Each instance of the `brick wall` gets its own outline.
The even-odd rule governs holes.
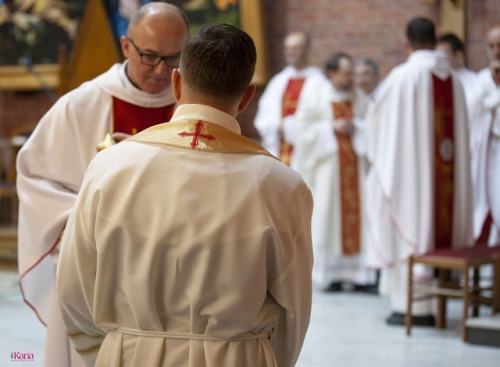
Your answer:
[[[32,123],[38,121],[43,115],[52,105],[53,103],[50,97],[44,92],[0,92],[0,137],[7,137],[16,127]]]
[[[485,36],[489,29],[495,25],[500,25],[500,1],[496,0],[468,0],[468,4],[466,17],[467,21],[467,54],[468,64],[470,68],[477,71],[485,67],[487,63],[486,45]]]
[[[380,63],[381,71],[383,75],[406,58],[404,46],[404,29],[408,20],[415,16],[426,16],[436,21],[440,18],[440,1],[436,0],[434,5],[421,0],[263,0],[267,39],[269,76],[283,69],[282,42],[284,37],[289,31],[300,30],[306,31],[311,34],[312,44],[310,60],[313,65],[322,66],[327,58],[333,53],[340,50],[348,52],[355,57],[371,57]],[[467,0],[467,32],[468,56],[469,66],[476,71],[487,65],[484,37],[488,29],[496,23],[500,23],[500,0]],[[50,99],[43,93],[20,94],[0,93],[0,136],[4,136],[17,124],[29,121],[37,121],[43,113],[51,104]],[[242,125],[243,134],[259,139],[252,123],[258,99],[263,89],[259,88],[256,96],[247,110],[238,118]]]
[[[300,30],[308,32],[312,39],[310,62],[321,67],[330,55],[338,51],[345,51],[356,57],[371,57],[380,63],[382,73],[386,74],[391,68],[403,61],[407,57],[404,45],[404,32],[407,21],[416,16],[425,16],[435,21],[439,34],[440,0],[428,5],[424,0],[309,0],[266,0],[265,5],[269,55],[269,67],[272,75],[283,67],[282,40],[289,31]],[[478,70],[486,65],[486,58],[484,38],[487,30],[496,23],[500,24],[500,2],[496,0],[467,0],[467,24],[466,37],[469,63],[472,69]]]

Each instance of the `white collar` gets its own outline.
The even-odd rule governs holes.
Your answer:
[[[220,110],[206,105],[198,104],[184,104],[177,107],[170,121],[173,122],[183,120],[200,120],[216,124],[241,135],[241,127],[234,117]]]

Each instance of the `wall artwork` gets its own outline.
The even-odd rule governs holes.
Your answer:
[[[58,78],[58,60],[63,53],[70,54],[72,46],[78,34],[78,25],[85,11],[88,0],[0,0],[0,90],[34,90],[48,88],[57,88]],[[224,22],[240,27],[245,30],[253,37],[257,47],[259,56],[256,77],[256,81],[259,85],[266,80],[265,65],[265,51],[262,27],[261,0],[172,0],[167,2],[177,5],[185,11],[190,19],[192,33],[199,25],[211,22]],[[125,34],[129,19],[134,10],[150,0],[102,0],[109,15],[110,26],[118,42],[121,35]]]

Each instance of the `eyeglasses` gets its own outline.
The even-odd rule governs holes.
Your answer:
[[[165,65],[170,68],[178,68],[180,61],[180,54],[177,54],[165,56],[161,56],[157,54],[145,52],[135,45],[135,43],[128,36],[127,38],[134,47],[137,53],[140,57],[142,63],[149,66],[155,66],[159,65],[161,61],[164,61]]]

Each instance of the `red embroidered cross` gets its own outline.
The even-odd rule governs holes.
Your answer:
[[[203,138],[211,141],[216,139],[215,136],[206,134],[202,134],[201,131],[203,127],[203,122],[201,121],[197,121],[195,125],[195,131],[193,132],[185,132],[178,133],[179,136],[184,137],[192,136],[193,138],[190,144],[193,149],[195,149],[199,144],[199,138]]]

